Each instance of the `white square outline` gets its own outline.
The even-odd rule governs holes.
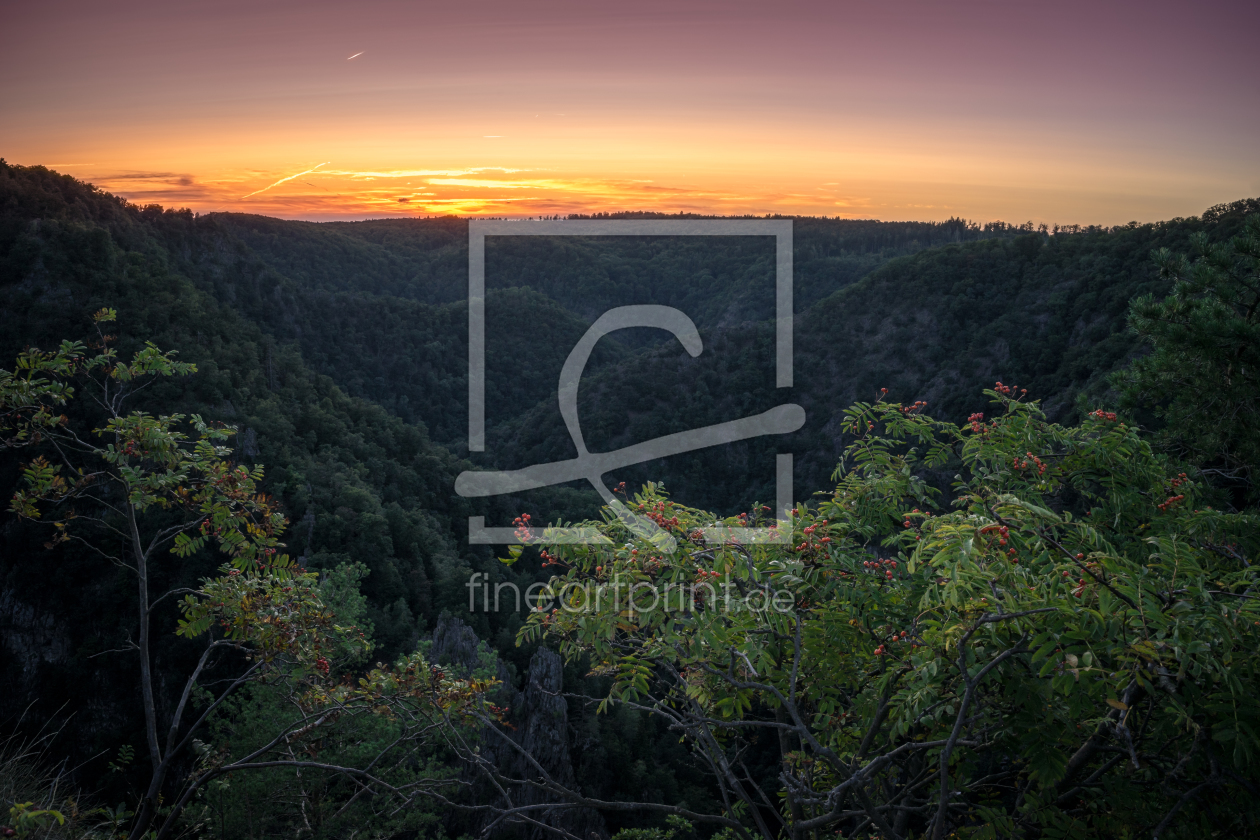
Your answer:
[[[776,243],[775,283],[776,389],[793,386],[793,220],[562,220],[534,221],[469,220],[468,346],[469,350],[469,452],[485,451],[485,236],[774,236]],[[739,528],[712,526],[701,530],[706,537],[745,544],[789,544],[791,539],[790,512],[792,505],[793,454],[781,453],[776,456],[776,528]],[[520,544],[515,528],[486,528],[483,516],[469,516],[469,544]],[[590,528],[547,528],[530,542],[550,544],[609,542]]]

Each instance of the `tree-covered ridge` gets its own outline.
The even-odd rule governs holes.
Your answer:
[[[1128,406],[1148,406],[1165,424],[1160,438],[1198,466],[1210,471],[1246,494],[1255,495],[1255,473],[1260,466],[1260,443],[1255,432],[1260,419],[1260,217],[1254,214],[1247,218],[1243,233],[1226,241],[1213,241],[1202,233],[1192,238],[1195,259],[1162,248],[1152,254],[1163,278],[1174,282],[1172,294],[1160,301],[1148,294],[1133,301],[1129,323],[1135,332],[1154,345],[1152,352],[1115,377]]]
[[[968,415],[967,395],[997,378],[1015,379],[1046,398],[1051,417],[1066,417],[1078,392],[1105,389],[1106,376],[1135,353],[1138,344],[1125,328],[1126,302],[1133,296],[1167,289],[1146,257],[1151,247],[1184,247],[1195,230],[1227,238],[1250,205],[1245,202],[1191,219],[1107,229],[1065,227],[1052,236],[1025,226],[919,225],[808,219],[796,221],[797,383],[791,398],[805,406],[811,421],[791,444],[808,454],[799,473],[809,483],[825,477],[844,443],[836,428],[836,409],[886,386],[903,399],[923,398],[954,420]],[[488,246],[488,402],[492,444],[489,464],[510,466],[568,457],[572,449],[554,404],[554,384],[571,341],[604,307],[655,300],[677,303],[695,317],[709,348],[698,360],[685,359],[659,332],[639,331],[602,341],[584,390],[583,417],[610,447],[767,408],[783,395],[770,393],[764,356],[770,288],[768,240],[718,244],[645,237],[543,240],[505,237]],[[435,439],[459,448],[464,434],[466,373],[462,303],[428,304],[377,292],[387,286],[370,278],[386,252],[417,259],[408,297],[422,297],[435,287],[462,295],[465,245],[445,220],[339,223],[328,233],[333,247],[315,248],[322,226],[216,215],[215,220],[254,244],[225,261],[211,251],[194,260],[190,273],[283,342],[298,342],[307,361],[356,395],[367,396],[407,420],[425,422]],[[750,451],[722,459],[714,481],[703,453],[651,468],[694,502],[731,510],[753,500],[724,492],[732,486],[763,489],[767,452]],[[357,236],[377,250],[361,259],[342,247]],[[285,266],[303,259],[323,272],[287,276]],[[435,282],[436,264],[459,274]],[[612,359],[618,364],[600,379],[598,370]],[[641,471],[627,474],[634,482],[649,477]],[[923,251],[922,245],[958,242]],[[641,350],[627,354],[619,342]]]
[[[457,612],[497,649],[508,674],[525,670],[533,651],[511,645],[521,619],[514,613],[469,615],[464,584],[474,570],[524,586],[538,577],[537,560],[517,570],[503,570],[488,549],[466,546],[467,515],[483,512],[491,522],[509,522],[519,510],[509,501],[477,506],[455,497],[450,488],[463,465],[446,449],[432,444],[423,427],[405,422],[372,402],[348,396],[332,379],[309,368],[298,345],[282,343],[246,315],[274,315],[262,300],[255,310],[217,299],[185,271],[199,248],[249,256],[229,239],[201,240],[192,214],[131,207],[82,183],[38,168],[0,167],[0,343],[11,360],[26,347],[55,348],[64,338],[86,336],[89,313],[109,305],[120,311],[119,351],[128,355],[149,340],[199,368],[194,376],[158,382],[140,394],[139,408],[196,415],[237,426],[237,458],[267,466],[263,484],[292,522],[284,538],[292,557],[322,575],[355,565],[354,589],[362,589],[361,624],[374,628],[375,656],[389,660],[435,626],[443,609]],[[132,770],[106,771],[121,745],[143,744],[142,722],[134,716],[135,662],[110,650],[125,649],[132,587],[100,571],[91,550],[45,549],[46,534],[9,520],[0,531],[0,626],[4,640],[0,661],[6,691],[0,699],[0,716],[13,721],[37,697],[44,716],[64,712],[72,722],[61,732],[76,762],[97,756],[83,771],[111,803],[135,783]],[[633,738],[615,735],[626,724],[592,718],[573,721],[587,733],[577,754],[589,773],[607,779],[610,795],[634,796],[645,786],[674,791],[679,773],[662,765],[669,751],[656,750],[662,734],[645,725]],[[197,655],[173,634],[179,612],[169,598],[154,611],[154,655],[159,673],[172,677],[191,668]],[[154,588],[190,588],[216,568],[214,555],[198,555],[178,565],[163,564],[154,571]],[[12,488],[18,479],[20,457],[6,452],[0,460],[0,481]],[[588,501],[563,492],[553,508],[594,512]],[[174,708],[173,681],[156,696],[162,715]],[[604,767],[639,762],[636,773],[617,775]],[[528,292],[507,292],[535,301],[550,313],[556,305]],[[506,364],[520,363],[525,342]],[[464,412],[445,407],[463,426]],[[567,679],[580,680],[580,671],[569,669]]]
[[[1227,239],[1248,203],[1206,212],[1203,218],[1109,229],[1063,229],[1053,236],[1024,227],[796,219],[797,387],[791,397],[811,410],[807,449],[820,455],[806,476],[824,476],[839,449],[834,422],[835,409],[885,386],[904,399],[925,398],[946,417],[967,416],[966,395],[996,378],[1016,379],[1046,399],[1051,417],[1071,408],[1075,393],[1101,384],[1136,348],[1123,322],[1129,298],[1166,290],[1146,256],[1153,247],[1185,248],[1196,230]],[[368,398],[409,422],[423,422],[436,441],[459,448],[466,430],[465,223],[447,219],[315,224],[219,213],[197,219],[144,209],[111,226],[112,236],[144,234],[164,247],[178,271],[282,343],[299,346],[306,362],[354,395]],[[678,359],[685,371],[719,371],[725,385],[712,400],[713,382],[693,401],[683,391],[647,415],[650,422],[669,425],[668,417],[707,418],[749,401],[761,369],[754,357],[720,358],[719,347],[755,344],[771,311],[770,240],[753,237],[744,242],[628,237],[535,239],[503,237],[488,245],[488,401],[490,425],[504,424],[497,465],[520,463],[523,455],[562,458],[567,443],[542,444],[559,431],[553,396],[560,365],[584,325],[610,306],[651,301],[678,304],[695,319],[711,349],[696,361]],[[627,353],[616,343],[659,345],[665,334],[637,331],[602,342],[590,371],[618,359],[607,380],[628,379],[640,395],[676,382],[675,347],[667,343],[644,355]],[[600,405],[589,422],[623,432],[646,416],[640,404]],[[516,420],[531,410],[549,422]]]
[[[698,358],[689,358],[676,343],[663,344],[590,375],[578,397],[583,427],[593,449],[610,449],[658,436],[749,415],[791,400],[806,408],[807,426],[788,438],[734,444],[718,457],[703,451],[616,475],[632,485],[662,477],[681,501],[731,512],[772,497],[773,451],[797,452],[797,481],[812,488],[823,484],[847,442],[841,423],[843,408],[887,388],[893,397],[911,402],[923,398],[938,415],[958,422],[983,407],[975,395],[994,381],[1016,382],[1044,400],[1047,414],[1058,421],[1072,418],[1079,395],[1097,399],[1108,390],[1108,376],[1142,351],[1142,341],[1127,329],[1128,301],[1143,294],[1165,294],[1171,286],[1148,257],[1152,248],[1186,249],[1197,232],[1217,241],[1235,234],[1257,201],[1219,209],[1211,219],[1182,219],[1156,224],[1050,235],[1033,232],[1010,238],[944,246],[894,260],[798,314],[795,331],[795,388],[774,389],[773,328],[768,322],[702,332],[707,348]],[[488,440],[506,467],[571,456],[571,445],[554,402],[546,402],[490,433]]]
[[[88,313],[110,305],[121,313],[120,350],[127,355],[151,340],[199,368],[196,375],[156,383],[141,394],[139,407],[162,413],[196,414],[239,427],[237,445],[243,459],[268,465],[264,489],[275,496],[293,523],[286,539],[291,554],[316,570],[355,560],[366,565],[367,612],[385,656],[410,647],[442,609],[462,603],[462,582],[473,567],[490,568],[491,555],[460,548],[471,508],[449,491],[460,465],[451,452],[432,443],[422,427],[406,423],[374,404],[347,396],[332,380],[307,368],[295,347],[282,345],[179,274],[172,252],[196,221],[189,215],[131,208],[71,180],[38,169],[0,169],[4,192],[0,221],[0,342],[11,359],[25,347],[55,348],[63,338],[85,335]],[[48,537],[10,523],[2,533],[6,598],[5,622],[30,614],[53,629],[51,638],[30,637],[13,624],[5,662],[5,715],[28,702],[37,686],[41,698],[96,698],[73,719],[87,734],[84,746],[125,743],[133,723],[120,703],[131,676],[127,661],[109,669],[86,668],[92,655],[117,647],[119,612],[130,591],[94,572],[90,554],[70,549],[51,554],[42,547]],[[190,586],[217,562],[210,556],[156,570],[154,586]],[[155,629],[156,658],[174,663],[186,655],[169,634]],[[18,458],[6,453],[0,470],[7,487],[17,479]],[[173,602],[155,613],[158,626],[174,626]],[[67,654],[46,661],[36,645],[49,644]],[[482,622],[479,631],[493,638],[496,626]],[[509,511],[490,508],[486,515],[510,517]]]
[[[673,499],[651,490],[650,515],[700,527],[772,495],[773,452],[797,452],[797,498],[821,487],[845,451],[866,466],[840,473],[841,487],[798,515],[799,541],[758,556],[755,574],[800,586],[827,647],[874,671],[799,684],[855,691],[849,719],[819,724],[841,741],[880,722],[862,695],[900,642],[873,638],[867,607],[892,610],[901,626],[940,589],[941,562],[960,574],[942,631],[919,654],[941,660],[920,690],[943,697],[975,683],[980,712],[999,720],[1025,699],[995,696],[952,657],[950,628],[985,615],[988,580],[1004,589],[1027,580],[1059,623],[1061,661],[1080,671],[1083,598],[1103,598],[1099,575],[1125,594],[1161,602],[1159,618],[1110,603],[1126,631],[1176,641],[1211,637],[1210,651],[1172,644],[1134,652],[1115,647],[1110,627],[1086,647],[1139,676],[1175,676],[1173,692],[1156,679],[1157,703],[1190,708],[1189,721],[1231,748],[1232,773],[1251,779],[1251,706],[1235,706],[1232,730],[1213,677],[1251,682],[1248,631],[1252,520],[1208,510],[1230,505],[1206,475],[1170,461],[1108,411],[1074,415],[1077,393],[1090,398],[1144,345],[1120,327],[1130,296],[1170,290],[1146,256],[1153,246],[1185,251],[1197,232],[1217,251],[1204,262],[1245,283],[1252,245],[1220,245],[1259,209],[1253,200],[1158,225],[1050,232],[954,227],[961,241],[891,259],[878,238],[896,231],[869,222],[878,269],[853,283],[834,265],[819,276],[841,288],[798,313],[795,390],[773,389],[773,330],[723,303],[698,314],[707,351],[691,361],[671,342],[605,341],[580,395],[584,430],[597,450],[744,415],[791,399],[806,405],[812,421],[796,438],[650,464],[612,480],[667,479]],[[785,795],[809,809],[834,780],[813,756],[776,738],[719,740],[768,799],[733,811],[666,722],[624,705],[606,717],[556,691],[607,698],[616,670],[605,673],[580,656],[564,666],[512,641],[523,621],[518,613],[469,611],[468,573],[524,584],[546,576],[532,550],[509,569],[463,539],[470,512],[504,525],[525,510],[542,519],[598,517],[589,492],[555,489],[476,506],[452,495],[454,475],[470,466],[442,444],[463,435],[463,305],[403,295],[423,260],[452,290],[462,286],[461,225],[449,219],[321,226],[253,219],[248,237],[228,218],[134,207],[47,169],[0,166],[0,349],[8,358],[85,334],[86,312],[117,307],[125,357],[153,342],[198,372],[164,379],[138,395],[151,416],[186,414],[237,426],[236,459],[267,468],[257,479],[289,519],[288,552],[323,578],[310,595],[372,633],[381,659],[416,650],[428,661],[505,681],[512,729],[482,729],[560,760],[559,789],[539,788],[501,751],[493,761],[516,803],[560,802],[605,814],[607,828],[636,826],[654,840],[665,812],[747,831],[803,819]],[[980,819],[1026,831],[1164,823],[1189,833],[1208,824],[1212,806],[1248,787],[1220,765],[1221,748],[1170,734],[1165,717],[1150,724],[1186,761],[1172,766],[1131,729],[1142,776],[1123,776],[1125,712],[1060,674],[1013,677],[1004,670],[1026,652],[1015,649],[995,670],[1029,696],[1056,692],[1054,749],[1024,754],[1027,735],[983,726],[950,752],[964,763],[908,789],[889,771],[871,805],[840,791],[845,831],[863,831],[907,808],[910,830],[983,829]],[[43,547],[48,535],[11,520],[0,533],[0,627],[4,627],[3,712],[69,699],[77,757],[112,751],[91,770],[112,795],[133,796],[138,777],[116,747],[145,741],[129,701],[138,677],[125,653],[135,590],[88,548]],[[491,299],[491,459],[507,467],[571,455],[552,392],[560,364],[590,317],[566,305],[585,275],[558,273],[565,255],[528,242],[532,255]],[[221,820],[214,837],[255,832],[250,796],[269,803],[265,832],[338,837],[337,815],[357,789],[332,775],[293,777],[272,768],[200,807]],[[722,285],[695,272],[705,251],[632,241],[591,281],[610,302],[638,302],[645,289],[622,287],[627,265],[660,269],[652,281],[684,303]],[[283,712],[283,695],[260,693],[227,707],[198,762],[235,761],[258,745]],[[173,599],[153,609],[157,716],[168,722],[178,702],[173,680],[196,662]],[[640,545],[638,560],[590,556],[566,575],[599,579],[622,561],[651,576],[720,571],[711,561],[728,547],[696,543],[689,526],[677,534],[699,549],[693,565],[665,563]],[[396,791],[372,781],[372,832],[464,833],[486,824],[420,808],[401,823],[386,815]],[[1196,272],[1193,282],[1152,305],[1238,318],[1229,283]],[[399,770],[426,785],[487,764],[457,743],[448,753],[414,753]],[[155,566],[154,586],[209,591],[217,558],[193,545],[188,558]],[[898,602],[867,564],[904,550],[937,552],[897,585],[924,597]],[[1134,398],[1159,410],[1161,364],[1203,346],[1152,332],[1157,351]],[[1089,542],[1079,578],[1040,580],[1047,538]],[[309,746],[331,760],[357,761],[390,730],[373,725]],[[1045,804],[1056,756],[1082,736],[1097,747],[1062,778],[1085,779]],[[933,817],[920,789],[942,780],[985,815]],[[1021,801],[992,801],[981,782],[997,771],[1042,786]],[[930,429],[949,457],[906,456],[898,431]],[[1028,387],[1026,398],[997,389],[1008,414],[985,421],[981,388],[998,379]],[[1210,437],[1184,437],[1203,425],[1193,400],[1177,433],[1191,450],[1219,448]],[[776,683],[750,630],[737,658]],[[863,601],[820,572],[866,573]],[[31,455],[5,453],[0,480],[13,488]],[[541,715],[564,722],[565,739],[531,740]],[[727,698],[690,676],[725,715],[756,688]],[[1256,403],[1246,375],[1224,396],[1244,409]],[[71,404],[66,422],[101,426],[96,408]],[[666,661],[627,668],[660,689]],[[574,242],[572,257],[596,267],[597,243]],[[764,693],[744,712],[778,722]],[[852,266],[874,253],[855,243],[841,256]],[[933,513],[934,530],[916,525],[914,506]],[[923,709],[898,698],[897,722]],[[886,401],[842,412],[887,387]],[[1102,778],[1116,799],[1100,802],[1092,785]],[[1036,562],[1007,565],[1013,546]],[[444,608],[466,617],[472,630],[440,615]],[[984,620],[973,641],[1008,620]],[[1049,419],[1024,403],[1042,395]],[[1138,568],[1146,545],[1162,559]]]
[[[466,223],[454,220],[401,220],[323,225],[214,213],[179,234],[180,269],[204,289],[255,321],[282,343],[298,343],[307,362],[356,396],[365,396],[411,422],[424,422],[435,440],[458,446],[467,425],[460,406],[466,398]],[[741,242],[671,241],[650,237],[538,240],[497,236],[488,243],[488,401],[491,424],[511,419],[524,407],[547,402],[574,330],[611,306],[655,300],[684,306],[703,327],[762,319],[773,309],[772,242],[754,237]],[[804,219],[797,240],[797,302],[801,307],[855,279],[891,257],[923,248],[930,242],[1006,234],[969,228],[964,224],[905,226]],[[621,337],[638,345],[660,341],[656,334]],[[592,370],[612,355],[602,346],[592,361]],[[509,329],[512,323],[530,324],[528,332]]]
[[[381,434],[381,445],[336,457],[341,465],[392,462],[395,438],[422,435],[351,399],[357,415],[330,423],[310,406],[341,390],[369,398],[410,423],[423,422],[437,440],[460,446],[466,425],[466,311],[462,302],[432,302],[462,293],[466,268],[465,224],[450,219],[321,224],[138,208],[41,167],[3,167],[3,276],[8,349],[80,333],[71,300],[85,312],[122,299],[134,301],[135,339],[152,337],[202,363],[206,376],[197,408],[244,425],[269,463],[302,534],[320,534],[310,552],[349,557],[370,550],[420,563],[415,534],[436,529],[451,552],[464,533],[459,514],[416,520],[379,544],[365,535],[391,504],[434,511],[465,510],[442,479],[415,480],[425,491],[384,488],[394,469],[354,469],[377,501],[347,503],[349,490],[319,490],[307,478],[323,469],[286,466]],[[857,283],[834,271],[829,282],[843,287],[797,315],[795,389],[778,392],[768,364],[771,330],[766,322],[721,325],[721,313],[696,313],[708,349],[693,361],[670,342],[632,354],[614,338],[601,342],[580,395],[584,430],[595,447],[606,448],[739,417],[791,399],[807,408],[808,425],[790,440],[736,444],[717,457],[702,452],[615,477],[633,482],[663,477],[681,499],[728,511],[770,496],[772,453],[785,444],[798,453],[797,480],[803,486],[821,485],[844,446],[838,408],[888,387],[895,399],[925,399],[938,414],[958,421],[976,408],[971,395],[993,380],[1017,381],[1045,400],[1050,417],[1067,418],[1077,392],[1102,389],[1105,377],[1138,350],[1123,325],[1128,299],[1169,288],[1145,256],[1152,247],[1184,248],[1195,231],[1220,240],[1233,233],[1253,201],[1214,209],[1199,219],[1048,235],[1017,227],[797,220],[797,284],[828,259],[872,258],[943,241],[964,240],[892,260]],[[658,239],[633,237],[627,242],[506,240],[506,254],[537,251],[538,262],[501,260],[505,275],[488,298],[490,463],[508,467],[568,457],[572,448],[553,401],[558,368],[590,317],[567,309],[551,293],[575,297],[608,286],[610,304],[640,301],[644,290],[610,282],[627,267],[659,263],[655,282],[688,295],[712,282],[697,271],[703,242],[670,251]],[[399,580],[408,579],[408,611],[433,613],[418,573],[385,571],[367,583],[377,609],[398,608]],[[557,247],[578,264],[599,269],[583,287],[574,273],[548,275]],[[307,485],[325,496],[328,526],[307,519]],[[525,501],[538,515],[563,513],[550,497]],[[727,253],[758,255],[767,245],[754,239]],[[441,462],[450,457],[427,442],[415,446]],[[364,422],[377,430],[359,438],[351,430]],[[439,575],[428,558],[424,580]],[[310,377],[308,365],[333,379]],[[588,514],[589,500],[569,510]]]
[[[211,214],[215,221],[282,273],[311,289],[364,291],[437,303],[455,302],[466,297],[466,286],[460,280],[467,268],[467,222],[456,219],[407,219],[322,223],[293,222],[240,214]],[[688,289],[702,283],[701,274],[722,275],[721,259],[727,259],[726,280],[747,269],[746,246],[733,246],[726,255],[703,243],[676,243],[662,251],[660,237],[583,237],[542,244],[521,240],[489,245],[503,254],[498,270],[486,272],[490,288],[530,285],[573,308],[626,303],[620,295],[633,294],[639,282],[656,275],[658,292],[675,293],[679,284]],[[802,218],[795,225],[798,297],[806,306],[888,258],[946,244],[1015,234],[1024,229],[997,223],[980,226],[956,219],[942,223]],[[636,284],[607,287],[610,272],[633,270]],[[689,215],[636,214],[614,214],[613,218],[700,218]],[[725,303],[706,301],[709,306],[730,306],[741,298],[739,291],[725,288]],[[562,250],[564,261],[548,265],[547,252]],[[600,300],[599,293],[615,297]]]

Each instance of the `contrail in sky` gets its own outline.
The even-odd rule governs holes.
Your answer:
[[[331,162],[324,162],[312,168],[281,179],[261,189],[242,197],[247,198],[265,191],[286,182],[310,173],[315,171],[319,168]]]
[[[349,57],[347,60],[350,60],[355,58],[365,53],[359,52]]]

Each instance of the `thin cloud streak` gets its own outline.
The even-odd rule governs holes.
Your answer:
[[[271,189],[281,184],[311,173],[332,161],[327,161],[312,168],[281,179],[261,189],[243,196],[242,199],[248,198]]]
[[[131,179],[100,179],[100,183],[134,201],[176,203],[191,202],[196,209],[232,212],[262,212],[283,217],[312,219],[397,217],[421,214],[523,216],[647,209],[671,212],[767,213],[789,206],[791,212],[835,213],[832,195],[810,207],[801,206],[799,194],[784,192],[757,194],[685,185],[669,186],[643,179],[600,179],[587,177],[481,178],[457,176],[485,173],[551,174],[546,170],[519,170],[502,167],[475,167],[458,170],[319,170],[320,184],[300,178],[301,173],[278,180],[241,198],[233,193],[239,178],[205,179],[193,191],[173,182],[149,181],[142,186]],[[390,185],[404,177],[422,182],[415,185]],[[245,199],[269,191],[273,192],[244,204]]]
[[[499,167],[476,167],[472,168],[420,170],[416,169],[382,170],[323,170],[320,174],[326,176],[337,175],[355,178],[402,178],[457,177],[485,172],[492,172],[515,173],[527,170]]]

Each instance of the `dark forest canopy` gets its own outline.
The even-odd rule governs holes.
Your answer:
[[[708,348],[694,360],[658,333],[602,341],[580,393],[584,431],[596,450],[738,417],[790,400],[805,406],[808,424],[787,443],[796,453],[799,486],[823,486],[846,440],[837,422],[844,407],[888,387],[891,400],[925,400],[936,415],[958,421],[979,409],[979,390],[998,380],[1017,383],[1042,400],[1051,419],[1071,419],[1078,395],[1105,392],[1107,376],[1139,352],[1139,342],[1124,326],[1129,300],[1169,290],[1147,256],[1153,247],[1184,251],[1193,233],[1227,240],[1256,200],[1211,208],[1203,217],[1047,234],[1023,226],[796,219],[796,388],[777,391],[763,351],[773,332],[767,322],[769,242],[562,241],[505,243],[488,255],[488,452],[478,462],[508,468],[572,455],[555,403],[555,381],[568,350],[601,308],[663,297],[689,309]],[[432,623],[442,601],[431,591],[444,563],[459,569],[466,503],[450,493],[466,427],[466,222],[454,218],[322,224],[139,207],[46,168],[0,165],[0,281],[3,285],[3,356],[84,333],[86,314],[108,304],[119,310],[129,342],[155,341],[202,365],[203,376],[182,386],[180,407],[240,425],[295,522],[296,554],[359,558],[385,566],[366,583],[382,629],[403,609]],[[614,480],[663,479],[679,499],[731,512],[765,497],[775,443],[736,445],[716,459],[701,453],[628,471]],[[505,510],[524,507],[538,516],[591,514],[595,497],[579,489],[504,501]]]
[[[524,614],[468,612],[468,575],[524,585],[551,576],[532,552],[511,568],[466,539],[469,514],[502,526],[528,511],[536,522],[596,517],[599,497],[577,485],[478,502],[454,495],[455,475],[472,466],[511,468],[574,456],[555,401],[556,379],[569,351],[594,319],[610,306],[652,302],[677,306],[694,318],[706,347],[694,360],[663,334],[639,329],[600,342],[578,398],[587,444],[597,451],[749,415],[789,401],[805,407],[807,424],[796,434],[645,464],[606,477],[609,484],[663,481],[673,501],[728,517],[773,497],[774,454],[795,452],[797,497],[831,486],[836,463],[859,438],[844,413],[856,402],[924,402],[935,420],[956,425],[991,407],[983,391],[999,381],[1025,388],[1051,425],[1089,423],[1092,410],[1116,402],[1112,378],[1145,352],[1146,340],[1127,329],[1131,301],[1169,296],[1179,278],[1150,260],[1155,248],[1178,254],[1235,237],[1260,207],[1256,198],[1211,208],[1198,217],[1108,228],[1017,225],[794,218],[795,388],[773,387],[773,241],[763,237],[678,241],[665,237],[504,239],[487,248],[487,452],[470,458],[464,439],[467,420],[467,221],[454,218],[315,223],[136,206],[63,174],[0,163],[0,368],[29,346],[45,349],[88,336],[91,312],[117,309],[119,351],[127,356],[151,341],[199,370],[153,384],[134,407],[157,413],[195,414],[237,427],[236,457],[266,467],[262,486],[288,518],[287,549],[297,561],[335,583],[385,662],[450,636],[452,614],[476,632],[464,660],[522,690],[539,641],[515,645]],[[57,754],[81,766],[76,780],[112,802],[127,796],[135,771],[108,769],[120,745],[142,743],[132,703],[135,664],[111,651],[126,644],[129,589],[88,551],[67,543],[48,551],[45,531],[7,516],[0,533],[1,720],[58,721]],[[623,709],[608,717],[574,704],[572,764],[591,796],[718,807],[715,789],[665,727]],[[172,674],[188,669],[196,654],[173,633],[179,615],[173,599],[154,611],[155,662]],[[157,571],[162,587],[195,587],[220,561],[208,552]],[[565,690],[606,693],[608,682],[575,660],[562,666]],[[762,744],[749,758],[763,784],[776,787],[777,761]],[[1158,425],[1165,416],[1192,429],[1194,414],[1151,414],[1136,391],[1131,405],[1138,421]],[[11,496],[23,459],[7,451],[0,462],[0,483]],[[68,408],[73,422],[96,423],[90,408]],[[223,818],[241,827],[246,807],[233,805]],[[680,218],[629,211],[597,218]],[[658,825],[618,816],[608,828]],[[950,477],[932,473],[927,483],[945,491]],[[1148,479],[1158,484],[1159,457],[1151,456]]]

